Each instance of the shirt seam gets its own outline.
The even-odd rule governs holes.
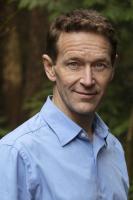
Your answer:
[[[11,145],[10,142],[11,141],[2,141],[1,139],[1,144],[9,145],[9,146],[13,146],[15,149],[14,145],[19,139],[23,137],[27,134],[33,133],[33,134],[40,129],[46,125],[43,125],[33,130],[31,130],[27,132],[22,133],[22,134],[14,139],[14,142],[12,139],[13,143]],[[28,127],[29,129],[29,124]],[[19,131],[18,129],[17,132]],[[13,132],[14,132],[14,131],[13,130]],[[15,130],[15,132],[16,132],[16,131]],[[8,134],[7,133],[7,135],[8,135]]]
[[[31,191],[29,190],[30,188],[31,183],[30,185],[30,183],[32,179],[27,177],[31,177],[30,174],[31,174],[29,170],[30,168],[31,170],[31,165],[28,158],[27,157],[24,151],[21,150],[23,149],[19,149],[15,146],[10,144],[5,144],[5,143],[1,145],[6,146],[13,148],[11,149],[14,149],[17,153],[19,158],[20,157],[23,161],[24,165],[26,168],[27,173],[28,171],[28,176],[26,176],[26,180],[27,190],[28,194],[31,194],[29,192]],[[28,195],[28,199],[30,200],[30,198]]]

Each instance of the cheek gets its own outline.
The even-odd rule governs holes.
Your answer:
[[[70,87],[75,84],[76,80],[77,80],[75,76],[73,75],[75,74],[59,74],[61,75],[57,75],[56,78],[56,85],[57,83],[59,87],[69,88]]]
[[[56,86],[59,92],[63,94],[63,92],[64,94],[69,86],[69,81],[65,78],[67,77],[62,76],[58,76],[57,78],[56,76]]]

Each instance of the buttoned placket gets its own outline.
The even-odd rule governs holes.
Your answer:
[[[100,186],[98,171],[98,156],[99,154],[102,150],[103,149],[107,147],[106,138],[101,138],[97,135],[94,134],[93,140],[91,141],[88,136],[86,132],[83,130],[82,130],[79,136],[82,139],[88,141],[90,146],[91,146],[91,150],[90,154],[91,156],[94,160],[94,168],[96,181],[97,189],[97,200],[101,200],[103,199],[102,188]]]
[[[102,138],[95,134],[93,138],[93,150],[95,162],[96,175],[97,179],[96,177],[97,181],[97,192],[98,190],[97,195],[97,199],[100,200],[104,199],[102,190],[99,176],[98,163],[99,162],[100,162],[99,158],[99,154],[102,153],[103,149],[107,147],[106,139],[104,138]]]

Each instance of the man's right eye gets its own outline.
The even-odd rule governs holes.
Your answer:
[[[67,67],[68,67],[73,70],[75,70],[79,69],[80,65],[78,62],[72,61],[73,62],[69,62],[67,63]]]

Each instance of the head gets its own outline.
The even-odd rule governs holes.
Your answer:
[[[83,10],[75,10],[70,13],[59,16],[52,24],[50,28],[47,41],[46,54],[43,55],[44,65],[45,71],[49,79],[55,83],[53,94],[53,100],[58,107],[71,118],[76,121],[76,118],[83,119],[83,116],[87,116],[94,113],[98,107],[102,99],[106,92],[107,87],[109,83],[112,79],[114,73],[114,69],[113,65],[115,60],[116,54],[116,42],[114,30],[112,26],[108,20],[95,11]]]
[[[58,53],[58,48],[57,43],[62,32],[63,33],[82,32],[91,32],[96,33],[100,35],[102,35],[107,38],[110,44],[112,49],[111,54],[112,63],[113,65],[116,57],[117,43],[117,42],[115,30],[114,28],[108,19],[103,16],[98,12],[93,10],[81,9],[79,10],[75,10],[69,13],[64,14],[56,18],[54,22],[51,25],[48,34],[47,39],[46,52],[51,58],[54,63],[56,63],[56,61]]]

